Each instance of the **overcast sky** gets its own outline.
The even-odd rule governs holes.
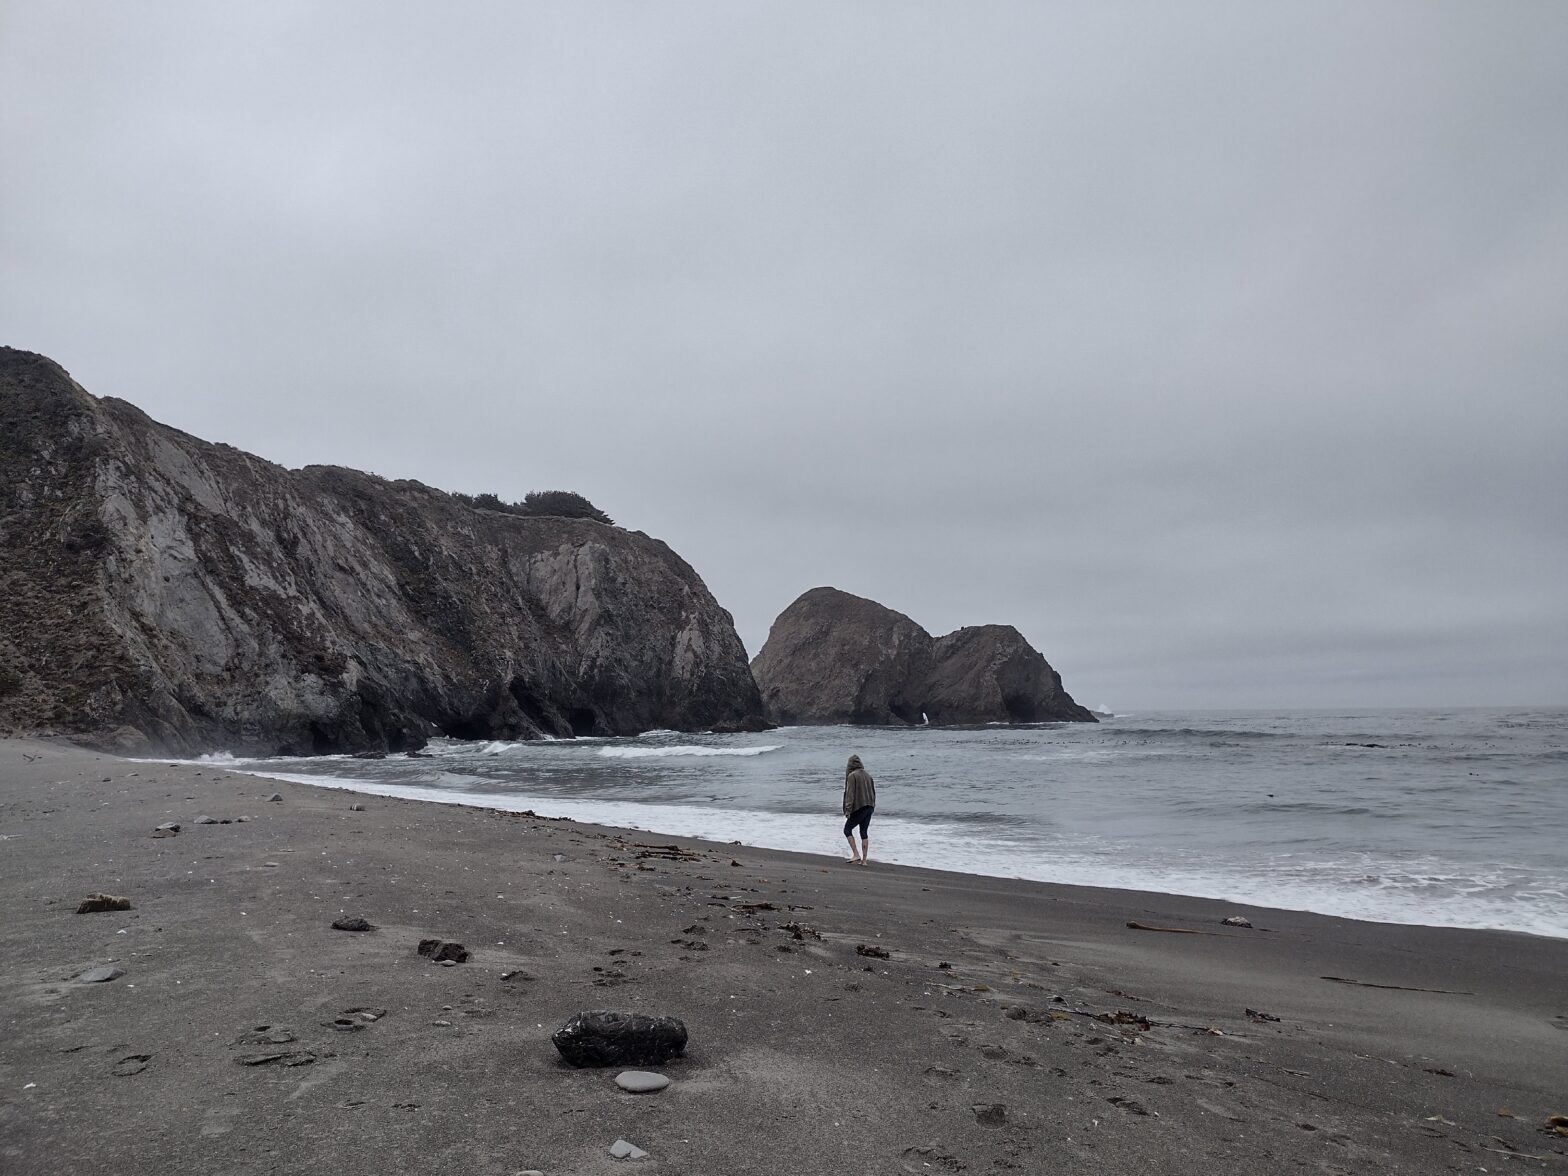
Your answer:
[[[0,10],[0,342],[50,354],[94,394],[123,396],[163,421],[286,464],[337,463],[469,492],[577,488],[622,523],[665,539],[700,571],[755,654],[777,613],[806,588],[828,583],[906,612],[937,635],[968,623],[1012,622],[1050,659],[1080,702],[1117,708],[1568,703],[1568,3],[902,3],[654,4],[7,3]]]

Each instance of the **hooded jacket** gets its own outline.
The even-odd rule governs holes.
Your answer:
[[[843,812],[847,816],[861,808],[875,805],[876,799],[873,777],[865,771],[858,755],[851,755],[847,763],[844,789]]]

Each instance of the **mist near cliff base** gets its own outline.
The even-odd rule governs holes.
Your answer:
[[[291,466],[332,462],[472,493],[576,488],[624,525],[662,537],[700,571],[755,654],[773,617],[803,590],[827,583],[905,612],[935,635],[971,623],[1013,623],[1049,658],[1079,702],[1114,708],[1568,703],[1568,151],[1568,9],[1556,4],[983,6],[467,6],[63,7],[21,2],[0,22],[0,341],[52,355],[94,394],[122,396],[169,424]]]

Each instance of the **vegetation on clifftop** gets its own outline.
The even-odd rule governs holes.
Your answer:
[[[509,503],[492,493],[473,495],[453,492],[452,496],[470,507],[522,516],[584,518],[614,527],[614,521],[582,495],[574,491],[558,490],[530,491],[522,501]]]

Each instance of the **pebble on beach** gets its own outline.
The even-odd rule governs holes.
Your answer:
[[[632,1093],[652,1093],[670,1086],[670,1079],[663,1075],[645,1071],[626,1071],[616,1075],[615,1082],[620,1088]]]
[[[648,1152],[623,1139],[618,1139],[610,1146],[609,1153],[612,1157],[619,1159],[639,1159],[648,1156]]]

